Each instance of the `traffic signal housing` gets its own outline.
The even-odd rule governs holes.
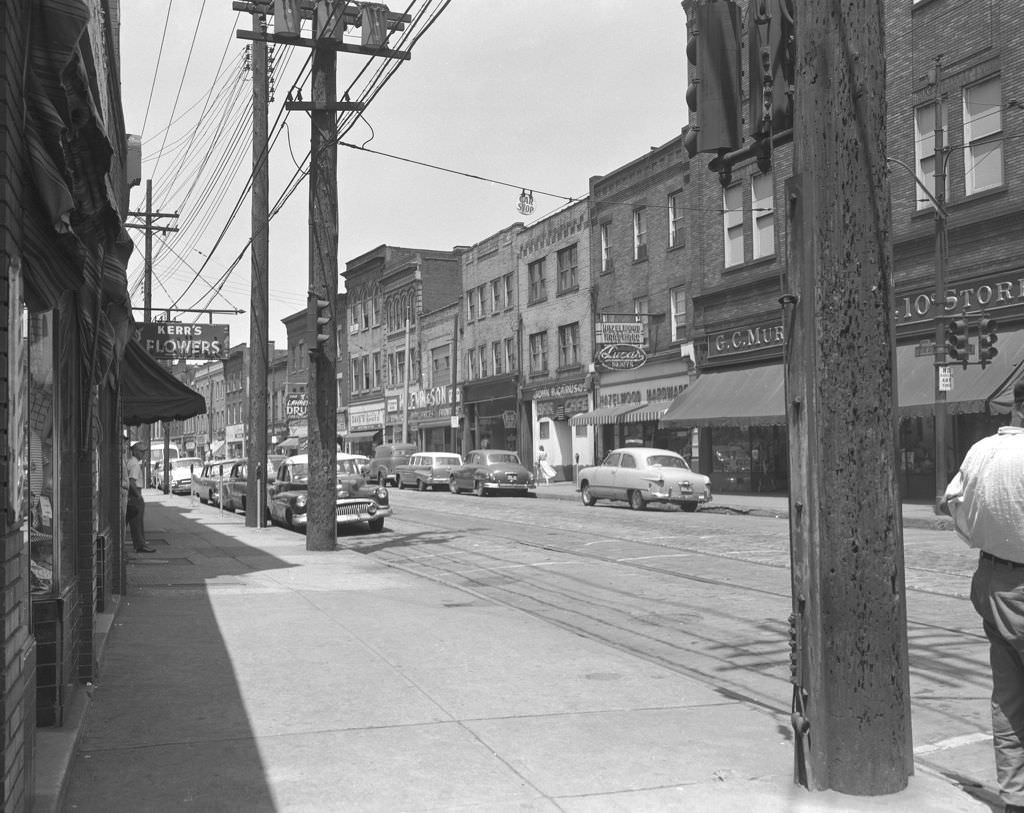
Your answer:
[[[326,344],[332,339],[330,328],[332,321],[330,310],[330,300],[324,299],[310,290],[307,309],[309,319],[311,340],[309,350],[311,354],[315,352],[323,352]]]
[[[998,349],[994,346],[998,339],[997,328],[997,321],[987,316],[982,316],[978,323],[979,337],[979,359],[983,370],[998,353]]]
[[[950,320],[946,329],[946,355],[949,360],[961,362],[965,370],[968,365],[969,352],[968,335],[968,324],[966,319],[958,317]]]
[[[742,142],[741,33],[741,11],[735,0],[709,0],[694,7],[687,45],[688,73],[689,83],[685,95],[694,121],[684,138],[684,145],[691,159],[698,153],[712,153],[720,156],[739,148]]]

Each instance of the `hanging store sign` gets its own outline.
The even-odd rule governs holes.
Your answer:
[[[286,419],[290,421],[295,420],[305,420],[308,416],[308,412],[309,402],[307,393],[291,393],[287,395],[285,407],[286,415]]]
[[[640,368],[648,361],[647,353],[642,346],[633,344],[613,344],[602,346],[598,351],[595,358],[595,362],[604,369],[613,370],[631,370]]]
[[[139,341],[148,354],[157,359],[213,360],[226,358],[229,350],[229,325],[187,324],[172,322],[151,322],[138,324]]]

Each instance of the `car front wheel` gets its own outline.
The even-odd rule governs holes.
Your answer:
[[[421,479],[417,479],[417,491],[423,492],[427,490],[427,486],[425,482]]]
[[[484,497],[486,494],[482,481],[476,480],[474,483],[473,493],[478,497]]]
[[[396,477],[396,486],[398,490],[402,490],[404,489],[404,485],[400,477]]]
[[[450,493],[454,494],[458,494],[459,490],[457,486],[455,478],[451,477],[449,481],[449,489]]]
[[[695,500],[690,502],[685,502],[681,504],[681,507],[684,512],[696,512],[698,508],[698,504]]]
[[[584,506],[591,507],[595,505],[597,501],[590,489],[589,484],[585,483],[581,485],[580,494],[581,501]]]
[[[631,509],[639,511],[645,509],[645,502],[641,494],[638,490],[632,490],[629,494],[629,504]]]

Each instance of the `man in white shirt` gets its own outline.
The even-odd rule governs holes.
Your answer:
[[[130,445],[130,455],[126,463],[126,470],[128,481],[128,492],[126,517],[135,551],[142,553],[153,553],[155,549],[146,544],[144,532],[144,520],[145,502],[142,495],[143,472],[140,460],[144,452],[144,448],[141,442],[136,441]]]
[[[1024,379],[1015,385],[1011,423],[973,445],[947,488],[938,508],[952,516],[957,533],[972,547],[980,549],[979,564],[972,581],[971,598],[990,644],[990,660],[993,679],[992,718],[998,785],[1006,813],[1024,813]]]

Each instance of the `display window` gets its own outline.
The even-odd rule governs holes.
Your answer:
[[[28,406],[28,536],[30,555],[30,581],[32,595],[50,595],[55,591],[58,581],[56,547],[59,511],[56,468],[58,441],[55,420],[57,399],[55,375],[54,311],[29,313],[27,321],[28,351],[27,402]]]

